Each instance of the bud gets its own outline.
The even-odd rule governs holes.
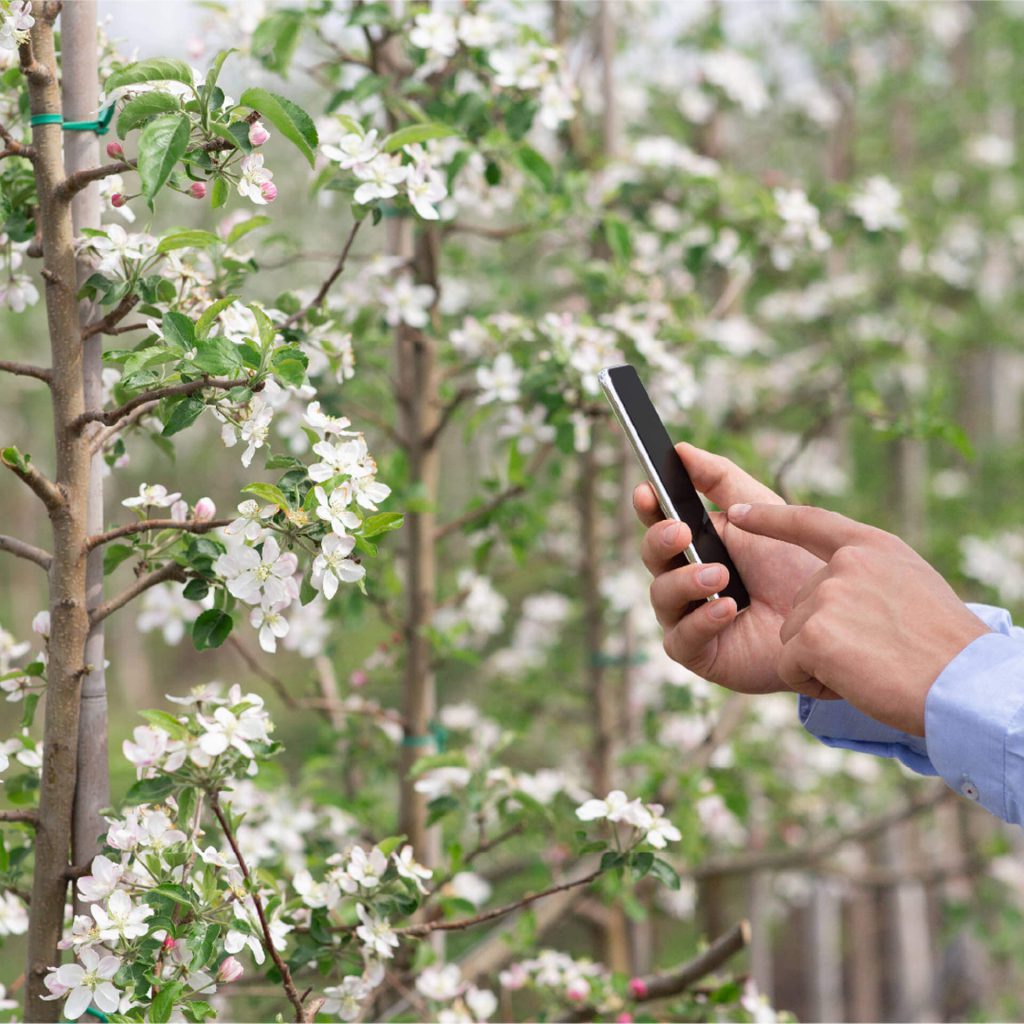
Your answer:
[[[49,611],[44,610],[37,613],[32,621],[31,628],[37,634],[45,638],[49,638],[51,626],[50,623],[50,615]]]
[[[622,1012],[616,1018],[617,1024],[633,1024],[634,1018],[629,1012]]]
[[[367,673],[361,669],[357,669],[351,673],[350,680],[351,685],[358,688],[364,686],[368,681]]]
[[[106,147],[106,154],[113,159],[120,159],[124,157],[124,152],[122,146],[117,142],[109,142]]]
[[[274,201],[277,198],[278,192],[277,186],[272,182],[263,182],[260,188],[261,195],[265,201],[269,203]]]
[[[581,1002],[587,998],[590,992],[590,985],[584,978],[580,977],[572,979],[567,986],[566,993],[568,999],[575,1002]]]
[[[224,983],[230,983],[235,981],[242,977],[243,973],[243,967],[239,960],[233,956],[229,956],[219,965],[217,973],[217,981]]]
[[[249,128],[248,135],[248,139],[251,145],[255,147],[261,146],[269,140],[270,134],[261,121],[255,121]]]
[[[639,977],[632,977],[627,985],[631,996],[635,999],[644,999],[648,993],[648,987],[646,981]]]
[[[193,198],[201,200],[205,198],[207,193],[206,182],[192,182],[190,189],[190,193]]]
[[[198,521],[206,521],[212,519],[216,513],[216,506],[212,499],[208,497],[202,497],[196,502],[194,510],[194,518]]]
[[[183,500],[178,500],[173,503],[170,508],[170,518],[177,521],[183,521],[187,519],[188,515],[188,503]]]
[[[126,199],[122,193],[114,193],[111,197],[111,205],[116,208],[119,208],[125,205]]]
[[[176,940],[168,934],[163,941],[162,945],[163,951],[173,951],[176,947]]]

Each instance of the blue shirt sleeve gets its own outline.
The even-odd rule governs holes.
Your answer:
[[[1007,611],[992,606],[972,604],[968,606],[993,631],[976,639],[949,663],[933,684],[926,700],[925,716],[926,738],[916,737],[877,722],[843,701],[820,701],[800,696],[799,716],[805,727],[827,745],[896,758],[920,774],[941,775],[946,783],[1004,820],[1024,825],[1024,629],[1014,626]]]

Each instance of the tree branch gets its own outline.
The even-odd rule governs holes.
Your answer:
[[[311,311],[319,307],[334,283],[343,271],[356,236],[364,220],[355,220],[334,268],[321,286],[311,302],[287,318],[283,323],[282,327],[288,327],[302,319]]]
[[[85,326],[82,331],[82,337],[83,341],[97,334],[106,334],[124,318],[140,302],[140,296],[132,293],[122,298],[116,307],[100,319]]]
[[[248,386],[252,383],[249,378],[226,378],[204,377],[199,380],[184,382],[145,392],[133,398],[117,408],[110,410],[93,410],[82,413],[73,423],[73,428],[80,431],[87,423],[95,421],[108,425],[114,424],[142,405],[154,405],[166,397],[185,396],[210,388],[229,390],[235,387]]]
[[[24,811],[0,810],[0,822],[7,823],[21,823],[30,825],[33,827],[38,827],[38,817],[36,813],[32,811]]]
[[[213,789],[209,794],[211,807],[238,863],[241,872],[248,886],[261,928],[264,948],[271,958],[280,974],[285,991],[296,1012],[295,1020],[300,1023],[309,1020],[313,1020],[319,1004],[316,1000],[310,1007],[314,1014],[309,1015],[296,988],[289,968],[276,949],[270,931],[262,901],[257,885],[253,884],[250,873],[233,832],[219,802],[219,793]]]
[[[686,872],[692,878],[746,874],[756,870],[783,870],[813,863],[824,859],[848,843],[869,840],[894,825],[931,808],[954,794],[943,784],[926,789],[909,800],[902,806],[874,817],[854,828],[805,847],[772,851],[743,853],[731,858],[710,859]]]
[[[513,902],[471,917],[452,920],[437,920],[395,929],[395,934],[414,936],[421,936],[437,931],[462,930],[503,916],[548,896],[589,884],[595,880],[604,872],[599,868],[578,879],[553,886],[536,893],[529,894]]]
[[[111,614],[130,602],[150,588],[164,582],[172,580],[182,582],[187,579],[184,569],[176,563],[168,563],[163,566],[140,577],[130,586],[119,594],[96,607],[89,616],[90,626],[94,627]]]
[[[718,938],[704,951],[672,972],[655,974],[640,978],[645,987],[645,994],[635,1000],[640,1004],[667,998],[683,992],[701,979],[714,971],[750,944],[751,930],[748,920],[742,920],[731,929]],[[596,1007],[584,1006],[562,1019],[567,1022],[593,1021],[599,1013]]]
[[[0,456],[0,461],[32,489],[51,513],[55,512],[63,506],[64,498],[58,487],[28,461],[24,461],[20,464],[10,462]]]
[[[523,493],[547,457],[553,449],[553,445],[549,443],[539,448],[530,464],[524,471],[524,481],[506,488],[489,501],[469,510],[455,519],[438,526],[434,533],[434,538],[436,542],[489,514],[507,501]]]
[[[432,447],[438,440],[457,410],[467,400],[479,392],[476,387],[465,386],[459,389],[456,394],[443,408],[434,429],[427,434],[423,443],[428,447]]]
[[[20,156],[30,160],[34,158],[35,153],[31,146],[22,143],[15,139],[11,133],[4,125],[0,124],[0,137],[6,145],[6,149],[0,154],[0,158],[11,156]]]
[[[446,236],[451,234],[462,233],[497,240],[503,240],[526,233],[534,229],[534,225],[519,225],[503,226],[477,225],[455,222],[446,226],[443,232]]]
[[[11,536],[0,535],[0,552],[6,552],[18,557],[35,563],[48,572],[52,561],[52,556],[42,549],[29,544]]]
[[[227,518],[200,520],[146,519],[114,528],[101,534],[91,536],[86,539],[86,550],[88,551],[121,538],[150,530],[158,530],[175,529],[184,532],[202,534],[228,525],[235,520]]]
[[[52,378],[52,373],[48,368],[22,363],[4,360],[0,360],[0,370],[18,376],[32,377],[50,385]]]

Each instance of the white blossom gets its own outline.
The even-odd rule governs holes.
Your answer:
[[[320,552],[314,560],[312,580],[314,586],[321,590],[328,600],[332,600],[342,582],[355,582],[364,577],[366,568],[347,557],[352,552],[355,543],[354,538],[331,533],[322,542]]]
[[[148,928],[146,921],[154,912],[153,908],[143,903],[133,905],[131,898],[124,890],[118,889],[109,895],[105,909],[96,902],[91,905],[90,910],[96,922],[99,937],[103,942],[114,943],[120,940],[130,940],[143,937],[147,932]]]
[[[226,580],[229,592],[234,596],[252,605],[264,603],[269,606],[286,605],[298,596],[298,587],[294,579],[298,563],[297,556],[293,552],[281,553],[276,537],[271,536],[263,541],[261,553],[250,547],[239,546],[218,557],[214,565],[215,570]]]
[[[392,198],[398,194],[397,186],[406,180],[409,168],[402,163],[400,155],[379,153],[368,162],[355,164],[352,169],[355,176],[362,182],[355,191],[353,198],[357,204],[364,205],[379,199]]]
[[[264,194],[265,187],[273,179],[273,173],[264,167],[264,157],[262,153],[250,153],[243,157],[239,165],[240,177],[237,186],[237,190],[240,196],[247,198],[257,205],[267,205],[268,201]]]
[[[254,499],[249,499],[239,504],[237,508],[240,516],[224,528],[224,533],[229,536],[239,535],[247,541],[254,543],[260,540],[266,532],[262,521],[273,517],[278,511],[277,506],[270,504],[262,506]]]
[[[868,231],[899,230],[905,226],[906,222],[902,209],[902,200],[899,190],[885,177],[880,174],[869,177],[849,201],[850,210],[861,220]]]
[[[80,963],[72,963],[51,969],[57,987],[61,990],[59,995],[44,996],[44,999],[60,998],[66,992],[67,1000],[63,1008],[64,1016],[71,1020],[78,1020],[94,1002],[98,1009],[104,1013],[112,1013],[118,1009],[121,995],[111,980],[121,966],[121,959],[112,955],[100,956],[99,952],[89,947],[82,947],[77,953]]]
[[[15,894],[10,892],[1,892],[0,897],[0,936],[26,934],[28,927],[28,916],[25,906]]]
[[[144,483],[140,485],[138,496],[122,500],[123,507],[134,508],[148,507],[169,508],[182,497],[180,492],[169,493],[164,485],[149,485]]]
[[[393,950],[399,946],[399,940],[388,921],[366,910],[362,904],[357,904],[356,910],[361,923],[356,930],[356,935],[366,946],[372,954],[385,958],[390,958],[394,955]]]
[[[481,391],[477,398],[477,403],[482,405],[495,401],[510,403],[517,401],[523,374],[508,353],[499,353],[491,366],[479,366],[476,371],[476,379]]]

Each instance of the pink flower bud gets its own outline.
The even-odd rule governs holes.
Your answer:
[[[267,181],[260,186],[260,191],[263,198],[268,203],[272,202],[277,198],[278,192],[277,186],[272,182]]]
[[[235,981],[242,977],[243,973],[243,966],[237,958],[233,956],[228,956],[220,965],[217,972],[217,980],[223,983],[230,983]]]
[[[176,940],[168,934],[163,941],[162,945],[163,951],[173,951],[176,946]]]
[[[196,503],[194,510],[194,518],[198,521],[206,521],[212,519],[216,513],[216,506],[212,499],[208,497],[202,497]]]
[[[357,669],[352,672],[350,676],[350,684],[354,687],[358,688],[364,686],[368,681],[368,675],[363,669]]]
[[[269,140],[270,134],[261,121],[255,121],[249,128],[248,135],[248,139],[251,145],[255,147],[261,146]]]
[[[590,992],[590,987],[588,982],[583,978],[575,978],[567,985],[566,994],[568,999],[575,1002],[580,1002],[586,999]]]
[[[106,154],[113,159],[119,159],[124,157],[124,152],[122,146],[117,142],[109,142],[106,147]]]
[[[646,981],[639,977],[634,977],[629,980],[628,987],[629,991],[632,997],[636,999],[644,999],[648,993],[648,987]]]
[[[205,182],[197,182],[192,183],[190,187],[190,193],[193,198],[198,199],[205,199],[207,192],[207,188]]]
[[[616,1017],[617,1024],[633,1024],[634,1018],[629,1012],[623,1012]]]
[[[119,208],[125,205],[127,199],[120,193],[114,193],[111,197],[111,205],[116,208]]]
[[[182,521],[186,520],[188,516],[188,503],[183,500],[178,500],[171,505],[170,510],[170,515],[173,520]]]

